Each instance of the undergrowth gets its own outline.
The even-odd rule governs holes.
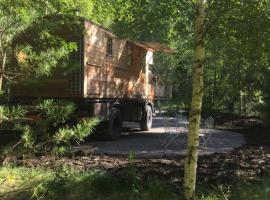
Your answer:
[[[40,102],[33,106],[0,106],[0,128],[4,130],[9,130],[20,132],[20,140],[5,146],[0,153],[4,155],[13,154],[13,152],[18,155],[26,152],[37,153],[47,153],[60,156],[68,152],[71,147],[71,143],[81,143],[89,135],[94,131],[99,122],[98,118],[84,118],[76,121],[76,107],[74,103],[66,101],[60,100],[47,99]]]
[[[132,164],[122,173],[117,175],[112,175],[100,170],[96,170],[79,172],[71,168],[64,165],[53,170],[37,169],[32,169],[20,167],[15,167],[9,166],[0,168],[0,199],[7,200],[11,199],[18,200],[34,199],[69,200],[82,200],[87,199],[92,200],[97,200],[101,199],[108,200],[168,200],[180,199],[181,191],[175,193],[168,183],[163,182],[155,178],[146,181],[136,175],[136,172]],[[262,182],[254,183],[243,183],[239,182],[237,186],[222,186],[205,190],[198,188],[196,200],[270,200],[270,181],[269,177]]]

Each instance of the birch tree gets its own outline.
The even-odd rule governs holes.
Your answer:
[[[205,0],[196,0],[196,12],[194,20],[194,30],[195,48],[194,53],[193,76],[193,86],[191,108],[189,118],[189,128],[188,138],[187,153],[185,161],[184,182],[184,199],[189,200],[194,199],[195,194],[196,176],[198,155],[199,139],[199,130],[201,118],[201,111],[203,95],[203,71],[205,55],[205,29],[204,25],[205,21]]]

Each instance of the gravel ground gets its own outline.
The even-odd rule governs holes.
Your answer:
[[[153,128],[149,131],[140,131],[138,123],[124,123],[124,130],[122,136],[118,139],[114,141],[90,141],[83,145],[73,147],[74,152],[79,150],[94,154],[119,155],[128,155],[132,152],[139,158],[162,158],[179,156],[181,155],[185,155],[186,149],[187,130],[185,121],[181,121],[182,126],[176,130],[175,123],[176,118],[166,117],[154,117],[153,122]],[[207,136],[211,134],[209,141],[207,144],[200,148],[200,155],[207,155],[215,153],[220,153],[229,152],[245,144],[245,139],[241,134],[222,130],[211,129],[211,130],[202,129],[201,132]],[[164,120],[168,122],[171,134],[171,136],[175,138],[175,140],[171,140],[169,136],[165,133],[165,129],[163,124]]]

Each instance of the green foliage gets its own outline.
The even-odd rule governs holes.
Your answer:
[[[0,79],[0,91],[1,89],[5,95],[6,89],[4,86],[7,82],[14,81],[12,80],[16,77],[21,73],[17,70],[15,74],[13,69],[12,71],[13,65],[11,64],[12,56],[12,52],[13,50],[12,45],[12,41],[16,35],[23,31],[29,24],[31,24],[37,13],[35,11],[30,5],[27,1],[20,1],[2,0],[0,3],[0,61],[1,70]]]
[[[71,142],[81,143],[86,137],[92,133],[100,121],[96,118],[86,118],[74,124],[75,105],[71,102],[49,99],[41,102],[34,107],[24,108],[20,106],[8,108],[4,106],[0,107],[1,119],[1,126],[4,127],[6,123],[10,123],[12,128],[22,133],[21,138],[20,145],[16,145],[16,149],[20,151],[25,151],[51,153],[58,155],[64,155],[70,148]]]
[[[115,1],[89,0],[82,0],[78,1],[72,0],[48,1],[38,3],[32,0],[24,1],[1,1],[0,25],[5,28],[5,38],[2,43],[10,52],[12,48],[16,53],[23,52],[27,57],[19,63],[20,67],[10,71],[26,73],[32,78],[36,77],[49,76],[53,70],[59,67],[70,67],[66,61],[69,54],[76,51],[76,45],[60,34],[60,28],[72,32],[83,29],[74,13],[74,8],[79,10],[79,16],[88,18],[110,28],[119,35],[135,40],[148,41],[158,41],[168,44],[175,49],[175,53],[169,56],[159,53],[155,55],[155,63],[151,71],[158,76],[158,81],[162,83],[168,83],[173,85],[173,99],[188,108],[191,97],[191,75],[193,59],[193,33],[194,1],[157,0],[119,0]],[[205,77],[204,106],[205,110],[213,109],[230,111],[248,115],[258,115],[257,108],[263,96],[267,96],[267,91],[262,89],[263,83],[267,81],[264,72],[269,66],[269,25],[268,21],[269,11],[269,0],[247,2],[234,0],[224,1],[208,1],[206,30],[207,42]],[[10,43],[21,37],[21,42],[14,42],[19,45],[15,50]]]
[[[21,119],[25,116],[26,112],[27,112],[25,108],[21,106],[2,106],[1,104],[0,109],[0,120],[14,121],[17,120]]]
[[[29,125],[26,125],[21,127],[22,133],[23,131],[22,138],[23,146],[26,148],[32,148],[35,142],[34,136],[35,134],[32,129]]]
[[[250,2],[230,0],[228,1],[208,1],[207,12],[206,34],[207,38],[206,47],[205,83],[204,100],[204,110],[214,109],[228,111],[248,115],[258,115],[257,108],[261,101],[262,95],[267,95],[262,88],[266,76],[264,72],[269,66],[269,34],[270,29],[268,21],[269,11],[269,1],[266,0],[258,2],[254,1]],[[192,1],[178,2],[172,0],[168,1],[158,1],[153,0],[145,1],[123,1],[119,0],[116,14],[117,18],[112,26],[114,30],[126,37],[146,41],[159,41],[167,43],[177,51],[170,56],[159,55],[155,55],[155,63],[151,70],[159,77],[162,82],[170,82],[173,86],[173,96],[174,100],[181,104],[189,105],[191,97],[191,74],[193,59],[193,29],[194,5]]]
[[[236,186],[230,187],[232,186],[222,186],[222,185],[207,192],[203,190],[200,192],[198,192],[197,198],[203,200],[265,200],[269,199],[270,195],[269,179],[267,179],[261,182],[250,182],[246,183],[244,182],[239,182]]]
[[[75,200],[86,199],[97,199],[124,200],[128,199],[133,200],[137,199],[148,200],[172,200],[179,199],[178,194],[174,193],[168,184],[156,179],[146,180],[141,180],[137,183],[141,186],[139,192],[133,191],[131,187],[126,185],[119,176],[113,176],[102,171],[97,170],[93,171],[79,172],[63,164],[54,170],[48,170],[33,168],[34,169],[18,167],[0,167],[0,198],[4,200],[11,199],[17,200],[30,199],[50,199],[54,200],[59,199]],[[233,186],[220,186],[206,190],[198,188],[196,200],[268,200],[270,195],[269,182],[269,177],[265,177],[265,181],[246,183],[240,182],[232,187]]]
[[[78,1],[72,0],[46,1],[37,2],[33,0],[21,1],[2,0],[0,4],[0,24],[5,30],[1,40],[3,49],[0,48],[0,58],[3,58],[4,52],[8,51],[8,72],[17,73],[18,76],[23,77],[20,73],[27,74],[32,78],[36,77],[49,76],[51,72],[59,67],[68,67],[67,59],[68,55],[76,50],[76,45],[60,34],[59,30],[63,28],[69,32],[84,29],[79,24],[74,9],[79,10],[79,16],[88,18],[109,28],[121,36],[140,41],[157,41],[168,44],[175,49],[175,53],[169,56],[159,53],[155,55],[155,63],[151,70],[158,76],[158,81],[162,83],[168,83],[173,85],[173,99],[188,108],[191,96],[191,75],[193,59],[193,33],[194,1],[160,0],[149,0],[145,1],[139,0],[110,0],[106,1],[98,0],[82,0]],[[257,115],[257,107],[260,103],[262,96],[266,96],[266,90],[262,90],[265,79],[264,71],[269,67],[269,18],[269,0],[247,2],[235,0],[227,1],[207,1],[206,34],[207,38],[206,53],[204,109],[223,109],[248,115]],[[19,62],[19,68],[12,68],[16,65],[11,65],[11,51],[16,53],[23,52],[27,55],[23,62]],[[10,44],[22,35],[27,36],[16,44],[21,44],[16,48]]]
[[[268,47],[269,39],[267,36],[269,33],[269,25],[267,22],[267,15],[268,11],[269,1],[263,1],[260,3],[254,2],[246,3],[232,0],[225,3],[216,1],[210,2],[208,7],[207,44],[207,56],[205,76],[206,79],[205,102],[209,107],[222,108],[231,107],[231,110],[240,113],[238,114],[254,115],[256,107],[259,103],[260,97],[259,95],[262,88],[263,74],[269,63],[266,54],[269,54]]]
[[[241,191],[237,193],[235,192],[234,191],[231,195],[231,199],[235,199],[235,200],[239,199],[252,200],[268,200],[270,197],[270,184],[269,180],[265,180],[264,182],[255,184],[249,183],[239,184],[236,190]]]
[[[70,63],[68,63],[68,56],[73,52],[77,50],[76,44],[69,40],[77,40],[67,32],[71,32],[76,33],[83,32],[83,24],[79,22],[80,17],[92,18],[94,20],[106,25],[110,25],[111,21],[108,9],[112,7],[106,1],[92,0],[82,0],[78,1],[74,0],[44,1],[28,0],[1,0],[0,5],[0,65],[2,73],[0,75],[0,90],[4,91],[8,88],[4,86],[8,83],[13,82],[19,78],[28,81],[32,81],[38,78],[50,76],[53,70],[59,67],[71,67]],[[75,16],[75,10],[79,10],[79,16]],[[67,31],[61,34],[60,29]],[[101,12],[99,14],[95,13],[97,9]],[[70,38],[62,37],[64,35]],[[73,65],[72,67],[77,67]]]
[[[83,22],[78,18],[71,15],[52,15],[43,17],[36,22],[31,24],[25,31],[17,35],[13,40],[14,52],[14,56],[16,59],[13,64],[16,68],[13,67],[15,71],[19,71],[25,76],[19,76],[27,81],[29,78],[33,79],[50,76],[52,72],[59,68],[65,68],[65,70],[71,67],[77,67],[69,62],[69,55],[78,50],[77,43],[74,41],[82,39],[80,38],[83,28]]]
[[[102,171],[97,171],[78,172],[67,166],[63,165],[58,167],[53,171],[39,171],[35,169],[14,168],[16,169],[4,168],[0,169],[0,182],[3,182],[1,190],[0,199],[13,199],[18,200],[34,198],[35,199],[50,199],[55,200],[66,199],[70,200],[75,199],[89,199],[128,200],[134,200],[139,199],[146,200],[153,199],[157,200],[170,199],[177,199],[177,195],[173,193],[171,189],[167,184],[157,180],[144,181],[140,180],[137,184],[141,185],[140,190],[136,192],[120,178],[106,173]],[[10,172],[14,178],[16,187],[9,187],[8,185],[9,181],[8,181]]]
[[[135,154],[132,152],[131,152],[128,158],[128,167],[127,167],[125,172],[124,173],[124,179],[126,183],[127,186],[131,188],[134,193],[139,193],[139,191],[141,188],[140,183],[141,179],[137,174],[136,166],[135,161]]]
[[[70,141],[74,141],[78,143],[78,144],[83,141],[84,141],[84,138],[93,133],[95,127],[98,125],[99,121],[97,118],[90,118],[88,119],[84,119],[71,128],[67,126],[63,128],[57,129],[59,130],[55,133],[54,140],[53,140],[56,145],[53,150],[56,153],[54,154],[59,154],[61,155],[65,153],[66,153],[66,147],[69,146],[70,142]],[[57,146],[57,145],[61,145],[62,146]]]
[[[71,118],[72,114],[74,114],[76,108],[74,103],[72,102],[62,101],[50,99],[47,99],[40,103],[38,106],[41,112],[41,114],[47,121],[55,126],[59,125],[57,124],[65,123]]]
[[[59,40],[59,43],[63,45],[58,45],[58,47],[54,47],[52,46],[43,51],[39,52],[34,52],[31,46],[21,46],[16,48],[16,52],[27,55],[25,56],[27,57],[23,60],[18,60],[19,66],[20,64],[20,70],[22,74],[23,72],[26,77],[23,78],[29,78],[29,76],[31,76],[37,78],[44,76],[49,76],[53,70],[54,69],[58,66],[59,60],[67,59],[69,54],[75,50],[77,48],[75,43],[65,43],[61,40]]]

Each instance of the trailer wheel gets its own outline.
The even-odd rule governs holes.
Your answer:
[[[152,125],[152,109],[148,104],[145,108],[144,112],[143,110],[143,115],[142,119],[140,123],[140,127],[142,131],[149,131],[151,129]]]
[[[113,140],[114,140],[120,137],[121,132],[122,128],[122,116],[120,110],[116,108],[112,108],[110,115],[109,121],[108,124],[108,139]]]

